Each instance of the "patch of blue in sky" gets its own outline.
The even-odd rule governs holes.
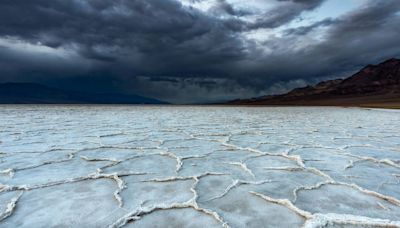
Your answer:
[[[347,1],[339,0],[327,0],[318,8],[311,11],[304,12],[298,19],[293,21],[286,26],[291,27],[306,26],[319,21],[323,20],[327,18],[338,18],[361,7],[369,1],[367,0],[345,0]]]

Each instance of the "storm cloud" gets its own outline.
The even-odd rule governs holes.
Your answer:
[[[400,46],[398,40],[400,36],[400,2],[396,0],[378,1],[366,0],[353,9],[331,17],[320,13],[317,18],[307,18],[326,4],[336,0],[258,0],[247,3],[230,0],[23,0],[2,0],[0,4],[0,82],[12,81],[19,82],[38,82],[62,88],[92,91],[114,91],[144,95],[178,103],[209,102],[284,92],[292,88],[316,82],[323,79],[346,76],[365,64],[376,63],[385,59],[400,56]],[[337,0],[336,4],[345,4]]]

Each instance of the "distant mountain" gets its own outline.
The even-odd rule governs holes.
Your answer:
[[[166,104],[166,102],[161,101],[136,95],[116,94],[100,94],[70,91],[57,89],[34,83],[2,83],[0,86],[0,104]]]
[[[347,79],[340,79],[325,81],[321,82],[314,86],[309,86],[295,89],[285,94],[260,97],[251,99],[239,100],[233,100],[227,104],[248,105],[332,105],[355,106],[369,106],[373,107],[386,106],[400,107],[400,59],[391,59],[376,65],[369,65]]]

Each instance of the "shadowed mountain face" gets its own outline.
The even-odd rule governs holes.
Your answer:
[[[161,101],[136,95],[114,94],[96,94],[61,90],[34,83],[4,83],[0,85],[0,104],[166,104],[166,102]]]
[[[369,65],[349,78],[325,81],[321,82],[314,86],[308,86],[301,88],[297,88],[286,94],[262,97],[244,100],[236,100],[228,103],[231,104],[259,105],[360,105],[381,106],[377,104],[395,104],[396,107],[400,102],[400,59],[391,59],[376,65]]]

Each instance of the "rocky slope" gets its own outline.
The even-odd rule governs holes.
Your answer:
[[[314,86],[308,86],[301,88],[294,89],[288,93],[280,95],[268,96],[244,100],[236,100],[228,103],[231,104],[258,105],[342,105],[381,106],[381,104],[393,105],[396,106],[400,104],[400,59],[390,59],[377,65],[369,65],[347,79],[340,79],[325,81],[321,82]]]

